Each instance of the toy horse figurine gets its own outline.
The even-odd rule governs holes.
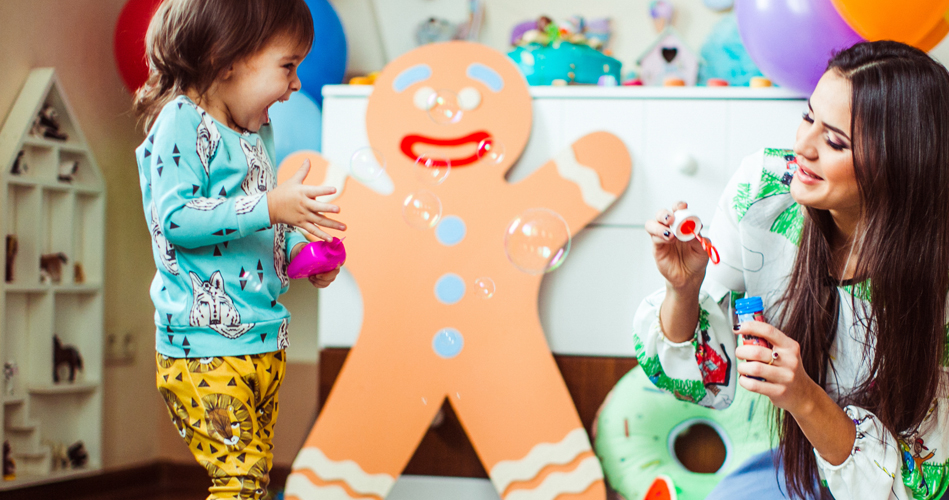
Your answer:
[[[83,364],[82,359],[79,353],[75,348],[70,346],[64,347],[61,342],[58,336],[54,335],[54,362],[53,379],[55,383],[60,382],[59,366],[65,363],[69,369],[69,382],[74,382],[75,378],[76,370],[83,370]]]
[[[12,450],[9,441],[4,441],[3,446],[2,471],[4,481],[16,480],[15,462],[12,457]]]

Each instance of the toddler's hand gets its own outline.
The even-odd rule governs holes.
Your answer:
[[[291,178],[268,193],[268,206],[271,224],[284,223],[301,228],[318,238],[328,241],[332,241],[332,236],[323,231],[320,226],[344,231],[347,227],[341,223],[323,216],[322,212],[339,213],[339,206],[316,201],[316,197],[334,194],[337,189],[327,186],[314,186],[304,185],[303,182],[310,170],[310,160],[305,160],[302,166]]]
[[[325,288],[331,284],[339,274],[342,264],[335,269],[321,274],[309,276],[308,279],[314,287],[321,288]]]

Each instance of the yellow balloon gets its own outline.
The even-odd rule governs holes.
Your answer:
[[[893,0],[831,0],[834,6],[845,21],[861,36],[869,41],[884,40],[893,40],[905,43],[927,51],[934,47],[949,31],[946,15],[949,10],[949,0],[903,0],[898,2]]]

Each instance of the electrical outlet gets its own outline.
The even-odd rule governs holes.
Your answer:
[[[124,365],[134,363],[136,345],[134,337],[132,333],[128,332],[123,334],[110,333],[106,335],[105,358],[106,363],[110,365]]]

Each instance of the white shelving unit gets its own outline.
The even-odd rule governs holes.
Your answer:
[[[11,443],[18,479],[0,482],[0,490],[84,474],[101,467],[103,348],[103,296],[105,188],[102,176],[52,68],[33,69],[0,132],[0,240],[5,244],[7,235],[15,235],[18,243],[11,281],[0,280],[0,364],[13,361],[19,369],[11,384],[0,378],[0,436]],[[57,334],[64,345],[76,347],[82,358],[83,369],[74,382],[53,383],[53,337]],[[70,445],[82,440],[89,456],[88,464],[81,469],[54,470],[49,443]],[[69,135],[65,142],[31,135],[34,118],[46,105],[56,109],[62,130]],[[41,281],[40,256],[61,252],[68,256],[59,283]],[[71,181],[58,180],[60,163],[78,160],[79,166]],[[12,168],[21,150],[28,170],[18,174],[12,173]],[[82,276],[74,272],[77,262],[83,268]]]

